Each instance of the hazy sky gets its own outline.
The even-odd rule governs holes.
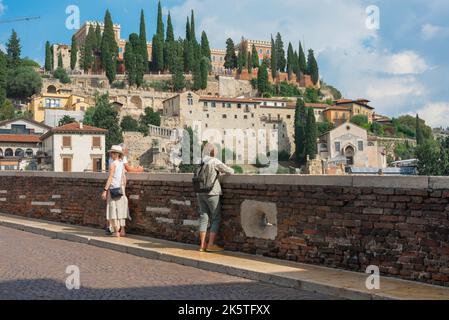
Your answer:
[[[305,47],[315,49],[323,80],[341,90],[346,98],[368,98],[379,113],[394,116],[406,113],[413,114],[417,112],[433,126],[449,126],[449,0],[279,0],[167,0],[162,2],[165,15],[170,9],[177,35],[184,37],[186,18],[191,9],[195,10],[198,39],[202,30],[206,30],[212,47],[224,49],[226,38],[232,37],[236,43],[242,36],[253,39],[270,40],[270,35],[280,31],[286,46],[290,40],[296,49],[300,40],[305,42]],[[70,38],[74,31],[65,27],[67,5],[78,5],[82,23],[86,20],[103,20],[105,9],[110,8],[114,22],[122,25],[122,38],[127,38],[130,32],[138,32],[140,8],[145,10],[148,40],[156,29],[157,0],[40,0],[0,0],[0,21],[25,16],[40,16],[41,20],[0,24],[0,45],[4,46],[12,28],[16,29],[22,42],[23,54],[42,63],[44,59],[44,45],[46,40],[55,43],[70,43]],[[378,6],[380,20],[379,29],[368,28],[366,24],[367,16],[366,8],[371,5]]]

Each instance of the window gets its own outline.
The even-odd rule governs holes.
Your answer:
[[[335,142],[335,146],[336,152],[340,152],[341,150],[341,146],[340,142]]]
[[[237,119],[238,117],[239,116],[235,115],[234,118]]]
[[[212,102],[211,105],[211,107],[215,108],[216,106],[216,102]]]
[[[364,145],[363,141],[358,141],[358,149],[359,151],[363,151],[364,149]]]
[[[84,111],[83,112],[85,111],[85,107],[80,107],[80,111]]]
[[[224,103],[222,103],[222,107],[225,108],[226,106],[226,104]]]
[[[261,49],[259,49],[259,54],[263,54],[263,50]]]
[[[209,114],[206,114],[206,117],[209,118]]]
[[[101,137],[92,137],[92,149],[97,148],[101,148]]]
[[[223,119],[226,119],[227,117],[226,113],[225,115],[224,113],[222,116]]]
[[[344,120],[346,119],[346,114],[347,113],[343,112],[342,117],[343,121]]]
[[[62,159],[63,163],[63,172],[71,172],[72,170],[72,159],[68,157],[65,157]]]
[[[216,62],[216,56],[213,56],[212,60],[214,61],[212,62]]]
[[[188,103],[188,105],[193,105],[193,99],[192,94],[189,93],[187,97]]]
[[[248,119],[248,116],[246,115],[244,115],[244,119]]]
[[[102,172],[102,158],[98,157],[92,159],[93,165],[93,169],[92,167],[93,172]]]
[[[227,107],[230,108],[231,108],[231,103],[227,103]]]
[[[240,110],[242,106],[239,102],[237,105],[238,110],[239,108]]]
[[[220,60],[221,63],[223,61],[223,57],[220,57],[219,61]]]
[[[291,119],[291,115],[287,115],[287,117],[286,115],[287,119]]]
[[[270,49],[267,49],[266,52],[267,55],[271,54],[270,53]]]
[[[80,103],[81,101],[81,99],[77,99],[77,103]]]
[[[64,136],[63,138],[63,142],[62,144],[63,148],[71,148],[71,137],[69,136]]]
[[[208,102],[206,100],[204,103],[204,107],[207,107],[208,106]]]

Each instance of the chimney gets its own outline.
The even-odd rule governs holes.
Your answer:
[[[83,122],[81,121],[80,120],[79,125],[80,129],[83,129]]]

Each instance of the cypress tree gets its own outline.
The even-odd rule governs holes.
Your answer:
[[[284,46],[280,33],[277,33],[275,45],[276,47],[276,54],[278,71],[283,72],[285,71],[286,66],[286,62]]]
[[[316,60],[314,56],[314,53],[312,49],[309,50],[308,59],[308,66],[307,64],[308,74],[312,75],[311,76],[312,80],[314,84],[317,84],[319,77],[318,65]]]
[[[174,91],[180,91],[184,89],[185,87],[184,67],[183,54],[183,41],[180,39],[174,43],[174,62],[171,73],[172,73],[172,79],[173,87]]]
[[[153,58],[152,60],[153,70],[157,72],[163,71],[165,66],[164,61],[164,37],[165,39],[164,30],[164,26],[162,18],[162,9],[160,1],[158,3],[157,30],[157,31],[153,39],[153,45],[152,54]]]
[[[70,66],[71,70],[74,70],[76,66],[77,60],[77,54],[78,52],[77,45],[74,34],[72,37],[71,49],[71,53]]]
[[[184,49],[184,68],[186,73],[193,71],[194,67],[194,55],[195,57],[194,49],[194,45],[192,41],[185,40],[183,45]]]
[[[14,68],[18,67],[20,63],[21,49],[20,40],[17,35],[16,31],[13,28],[12,33],[6,46],[7,46],[7,52],[8,64],[10,68]]]
[[[140,30],[139,34],[140,46],[141,56],[142,56],[144,72],[147,72],[148,70],[149,57],[148,53],[147,42],[146,29],[145,18],[143,9],[141,10],[140,25]]]
[[[136,59],[133,47],[131,41],[128,41],[125,46],[124,61],[129,86],[132,86],[136,84]],[[131,39],[131,34],[130,37]]]
[[[202,56],[208,58],[210,62],[211,56],[211,52],[209,43],[207,35],[205,31],[203,31],[201,37],[201,52]]]
[[[45,47],[45,66],[44,66],[46,71],[51,71],[52,69],[52,67],[51,46],[49,42],[50,41],[47,41]]]
[[[207,88],[208,82],[208,76],[210,68],[210,59],[206,57],[202,57],[201,60],[200,67],[201,77],[201,81],[200,88],[204,90]]]
[[[237,59],[235,51],[235,46],[233,40],[230,38],[228,38],[226,42],[226,51],[224,67],[227,69],[233,69],[237,67]]]
[[[0,50],[0,109],[2,108],[6,100],[6,96],[7,78],[7,59],[4,53]]]
[[[263,94],[269,91],[268,72],[267,66],[264,62],[259,68],[258,70],[257,81],[257,87],[260,95],[263,96]]]
[[[307,113],[307,118],[305,132],[305,154],[307,158],[307,154],[308,155],[310,159],[315,159],[317,152],[317,132],[316,119],[315,117],[313,108],[308,108]]]
[[[114,82],[116,76],[116,72],[118,51],[118,46],[116,41],[114,32],[112,18],[108,9],[106,11],[104,22],[104,31],[103,33],[101,51],[103,68],[105,69],[106,75],[110,83]]]
[[[51,64],[51,70],[55,69],[54,68],[54,47],[52,44],[50,47]]]
[[[199,60],[195,60],[195,62],[193,72],[193,84],[192,89],[196,91],[200,89],[202,81],[201,80],[201,63]]]
[[[251,76],[253,69],[253,65],[252,52],[249,52],[247,58],[247,64],[248,72]]]
[[[254,44],[253,43],[252,50],[252,65],[254,68],[258,68],[260,65],[259,59],[259,55],[256,48]]]
[[[96,24],[95,34],[96,40],[96,44],[95,51],[98,52],[101,50],[101,45],[102,37],[101,28],[99,23]]]
[[[302,47],[302,45],[300,41],[299,44],[299,52],[298,50],[299,59],[298,63],[299,65],[299,69],[301,73],[306,74],[307,72],[307,64],[304,51]]]
[[[192,9],[191,14],[191,22],[190,33],[191,39],[189,39],[195,43],[197,43],[195,27],[195,23],[194,12]]]
[[[289,43],[287,57],[287,67],[288,77],[290,81],[292,77],[292,76],[294,72],[295,66],[294,67],[295,63],[293,48],[291,43]]]
[[[296,76],[299,81],[300,78],[300,74],[299,61],[299,57],[297,51],[294,51],[293,60],[293,72]]]
[[[296,159],[298,163],[303,163],[305,159],[305,106],[304,101],[300,98],[297,99],[295,114],[295,119],[294,123],[295,131],[295,135],[294,139],[295,143],[295,151]]]
[[[271,38],[271,69],[273,80],[275,80],[277,76],[278,67],[277,50],[275,43],[272,37]]]
[[[175,54],[174,49],[175,51],[174,44],[175,40],[174,36],[174,32],[170,12],[169,12],[167,20],[167,27],[165,44],[164,49],[164,55],[165,69],[168,70],[172,70],[174,62]]]
[[[191,29],[190,31],[191,26],[189,21],[189,17],[187,17],[186,28],[186,38],[184,38],[188,41],[191,41]]]
[[[416,137],[417,145],[422,145],[424,142],[424,137],[421,125],[421,123],[418,113],[416,116],[416,125],[415,123],[416,129]]]
[[[58,68],[63,68],[63,61],[62,54],[63,53],[59,52],[58,57]]]
[[[95,58],[93,52],[94,54],[94,49],[96,40],[96,36],[95,32],[92,27],[90,27],[88,33],[87,37],[86,37],[83,49],[83,56],[82,63],[83,61],[83,66],[82,66],[84,71],[87,72],[92,69]]]

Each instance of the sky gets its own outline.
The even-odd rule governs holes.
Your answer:
[[[393,117],[405,114],[417,114],[433,127],[449,127],[449,0],[226,0],[162,0],[164,18],[171,11],[176,37],[185,35],[185,21],[192,8],[195,12],[197,38],[202,30],[206,30],[212,48],[225,48],[226,39],[230,37],[237,43],[243,35],[247,39],[270,40],[271,35],[280,32],[286,46],[291,42],[296,49],[300,40],[307,49],[312,48],[316,54],[322,79],[340,90],[345,98],[367,98],[378,113]],[[103,20],[105,9],[110,9],[114,22],[122,25],[122,39],[139,30],[139,15],[142,8],[145,12],[148,41],[152,38],[156,28],[157,0],[14,0],[0,0],[0,21],[29,16],[40,16],[40,19],[20,22],[0,23],[0,49],[8,40],[12,27],[17,31],[22,43],[22,55],[43,63],[45,41],[70,44],[71,35],[77,30],[69,30],[66,26],[66,8],[71,5],[79,7],[81,24],[87,20]]]

